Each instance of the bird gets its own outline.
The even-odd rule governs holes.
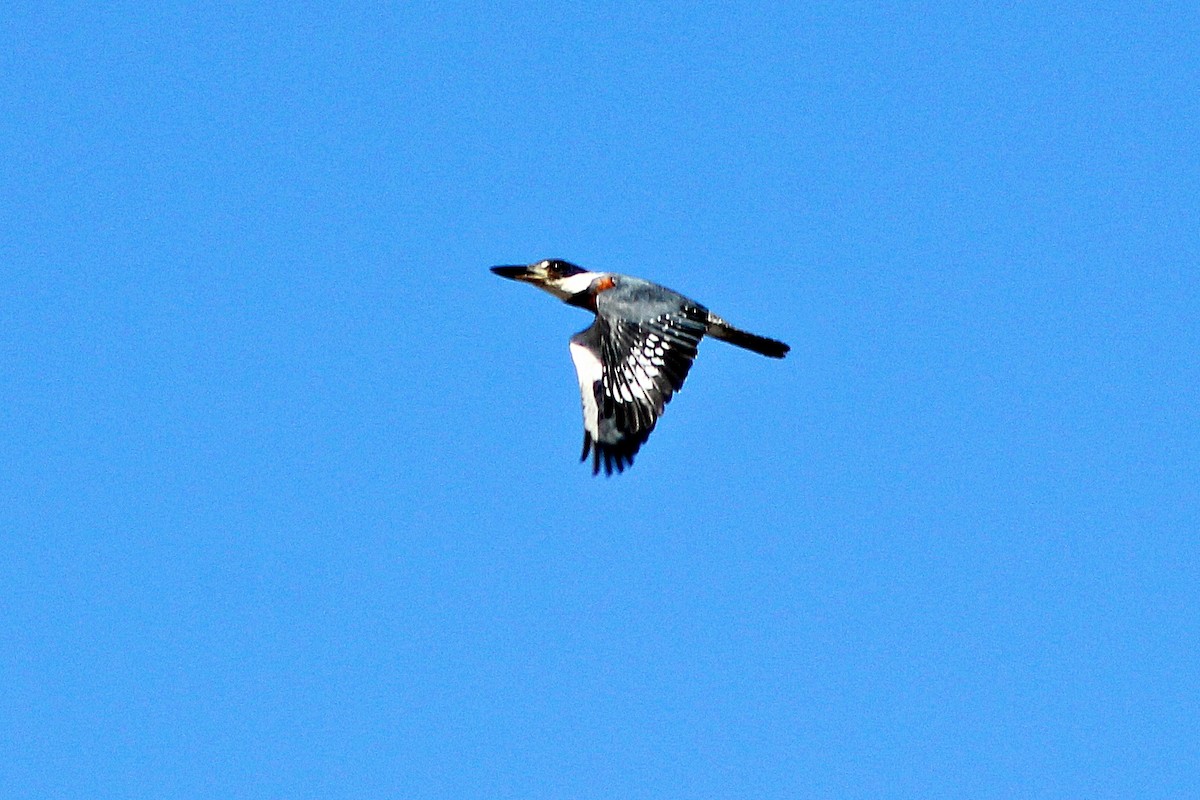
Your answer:
[[[593,325],[571,337],[569,347],[581,390],[584,434],[581,463],[592,454],[592,474],[622,472],[631,465],[675,392],[680,390],[696,356],[699,342],[706,335],[772,358],[782,359],[791,348],[785,343],[738,329],[700,304],[668,288],[637,277],[610,272],[589,271],[562,259],[548,259],[525,265],[491,266],[491,271],[501,277],[534,285],[566,303],[595,313]]]

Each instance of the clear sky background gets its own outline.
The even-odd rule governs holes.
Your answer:
[[[0,19],[0,791],[4,798],[845,798],[1184,797],[1200,786],[1200,368],[1200,14],[1193,3],[892,4],[418,3],[392,4],[19,4]],[[590,318],[486,269],[550,256],[650,278],[694,297],[734,323],[794,346],[782,363],[706,340],[691,376],[628,474],[605,480],[579,464],[580,402],[566,343]]]

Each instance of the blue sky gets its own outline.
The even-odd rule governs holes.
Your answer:
[[[1191,4],[709,4],[119,5],[25,4],[0,21],[0,481],[7,499],[0,514],[0,791],[6,797],[440,797],[469,798],[1184,797],[1200,777],[1198,301],[1200,297],[1200,16]],[[553,257],[650,278],[694,297],[734,323],[793,345],[781,363],[711,341],[631,471],[598,480],[580,463],[579,397],[566,345],[588,316],[488,273],[487,266]]]

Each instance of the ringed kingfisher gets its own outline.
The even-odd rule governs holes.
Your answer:
[[[584,438],[581,462],[592,453],[592,474],[620,472],[629,466],[652,431],[674,393],[681,388],[697,353],[697,346],[705,334],[769,357],[782,359],[789,350],[788,344],[739,330],[698,303],[664,287],[639,278],[608,272],[592,272],[564,260],[550,259],[523,266],[492,266],[491,271],[502,277],[532,284],[569,304],[594,312],[594,324],[570,338],[570,349],[582,395]]]

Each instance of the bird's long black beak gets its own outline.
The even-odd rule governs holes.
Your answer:
[[[514,280],[520,280],[527,279],[532,275],[528,266],[520,265],[514,265],[512,266],[494,266],[490,268],[492,272],[502,277]]]

